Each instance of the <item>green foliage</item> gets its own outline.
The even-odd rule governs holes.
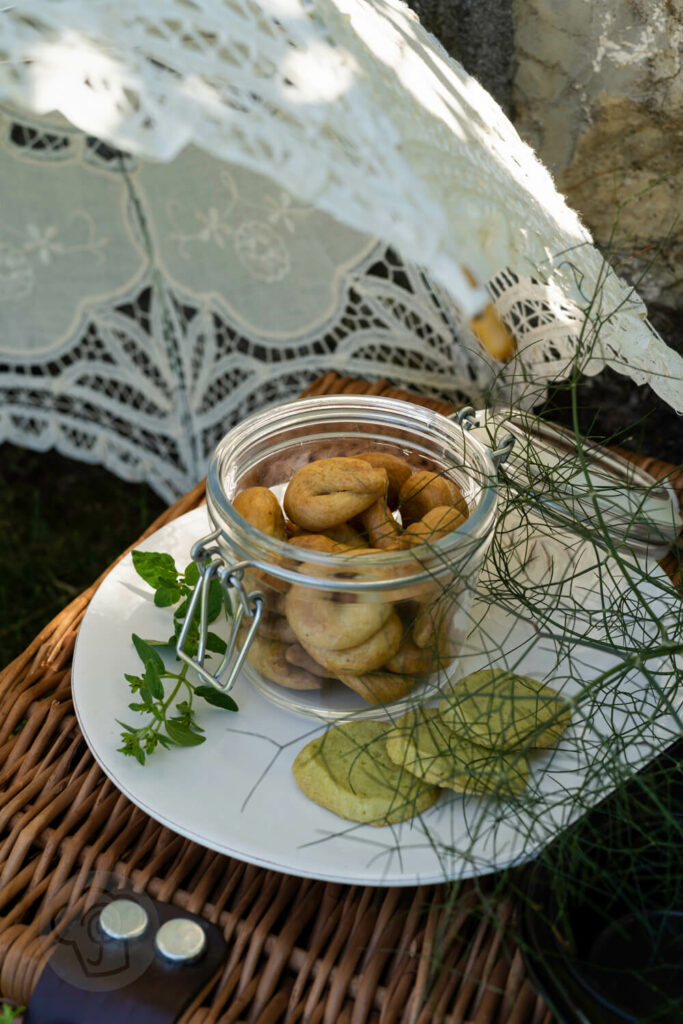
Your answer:
[[[187,613],[191,595],[199,577],[199,570],[193,561],[182,572],[178,572],[174,559],[169,554],[135,551],[131,555],[137,574],[154,590],[154,602],[157,607],[177,606],[173,613],[173,635],[166,641],[146,640],[132,633],[132,640],[143,667],[142,675],[125,674],[131,693],[140,697],[128,705],[131,711],[147,716],[146,724],[136,727],[120,721],[122,744],[119,751],[144,765],[148,756],[159,748],[168,749],[174,746],[189,747],[204,743],[203,730],[196,721],[193,700],[198,698],[215,707],[234,712],[239,708],[232,698],[211,686],[191,684],[187,677],[187,664],[177,672],[168,670],[157,648],[176,645]],[[209,586],[208,621],[214,622],[226,607],[219,582],[214,579]],[[196,654],[199,640],[198,611],[191,624],[185,647],[191,655]],[[207,650],[219,654],[225,653],[226,644],[217,634],[208,631]],[[168,693],[163,681],[168,681]]]
[[[0,1024],[9,1024],[26,1011],[26,1007],[22,1006],[12,1006],[4,1002],[0,1008]]]

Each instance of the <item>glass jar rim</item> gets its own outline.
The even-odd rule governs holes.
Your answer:
[[[280,404],[253,414],[227,433],[214,450],[207,477],[207,503],[211,519],[220,532],[220,538],[253,566],[287,582],[343,590],[379,590],[391,585],[409,585],[448,571],[455,553],[472,553],[488,536],[494,524],[497,506],[497,471],[490,450],[456,421],[423,406],[382,396],[327,395]],[[288,570],[281,562],[298,558],[295,551],[305,553],[305,563],[333,569],[349,565],[350,555],[297,548],[295,542],[281,541],[256,529],[235,510],[223,487],[222,478],[225,461],[260,428],[268,427],[273,436],[289,427],[333,425],[353,419],[358,422],[408,429],[421,429],[451,448],[461,459],[464,467],[481,475],[480,498],[465,523],[432,544],[421,544],[410,548],[366,555],[354,553],[352,563],[367,572],[375,567],[386,574],[388,568],[416,564],[416,573],[374,580],[333,581]]]

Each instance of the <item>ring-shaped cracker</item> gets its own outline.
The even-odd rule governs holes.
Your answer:
[[[387,491],[387,476],[385,470],[375,468],[362,459],[340,457],[327,459],[320,459],[300,468],[291,479],[284,496],[284,507],[288,517],[295,523],[310,531],[322,531],[346,522],[364,510]]]
[[[232,500],[233,508],[256,529],[269,536],[283,541],[287,539],[284,517],[277,498],[267,487],[252,487],[239,492]]]
[[[467,520],[460,509],[449,506],[436,506],[424,515],[417,523],[413,523],[403,531],[402,540],[404,546],[413,546],[425,543],[433,544],[437,541],[463,524]]]
[[[305,648],[312,646],[338,650],[353,647],[366,641],[382,628],[393,612],[393,605],[386,603],[361,603],[353,593],[349,595],[295,585],[290,588],[285,601],[287,620],[297,639]]]
[[[431,646],[418,647],[409,636],[405,636],[397,652],[387,661],[383,667],[391,672],[411,676],[429,674],[448,663]]]
[[[381,549],[398,549],[401,545],[401,528],[392,515],[389,507],[384,498],[379,498],[361,514],[360,519],[371,547]]]
[[[407,696],[416,684],[416,679],[403,675],[397,675],[391,672],[379,671],[359,674],[341,673],[337,676],[345,685],[356,692],[371,704],[375,705],[393,702]]]
[[[441,473],[425,470],[421,470],[412,474],[401,488],[399,496],[399,507],[404,528],[417,522],[433,509],[442,506],[456,507],[466,519],[469,514],[468,507],[460,490],[456,484]]]
[[[311,674],[323,678],[329,678],[330,674],[326,669],[315,661],[298,642],[288,645],[285,651],[285,657],[288,662],[296,667],[304,669]]]
[[[353,646],[337,650],[301,642],[310,655],[333,674],[373,672],[380,668],[399,648],[403,634],[403,626],[397,614],[392,610],[388,618],[379,630],[363,642]]]
[[[296,638],[285,616],[267,611],[262,615],[258,628],[258,635],[263,638],[278,640],[283,643],[290,644],[295,642]]]
[[[322,685],[320,678],[297,666],[292,665],[285,657],[286,645],[277,640],[273,640],[256,636],[252,639],[247,654],[247,659],[252,666],[268,679],[289,689],[300,690],[309,690],[320,689]]]
[[[373,451],[359,453],[357,457],[367,462],[373,467],[386,470],[388,482],[386,499],[390,508],[394,510],[398,507],[400,489],[410,476],[413,471],[410,465],[404,460],[399,457],[386,452]]]

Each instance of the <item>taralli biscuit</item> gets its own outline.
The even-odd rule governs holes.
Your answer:
[[[252,487],[241,492],[233,498],[232,503],[235,510],[254,527],[267,535],[283,541],[287,539],[285,527],[285,521],[277,497],[266,487]]]
[[[386,549],[399,548],[401,544],[401,529],[399,525],[394,519],[385,500],[380,498],[361,514],[360,519],[370,544],[373,548]]]
[[[391,672],[410,676],[431,673],[449,662],[443,658],[431,646],[418,647],[408,635],[403,639],[397,652],[385,663],[384,668]]]
[[[387,475],[383,469],[375,469],[362,459],[341,457],[317,460],[299,469],[291,479],[284,496],[284,507],[288,517],[295,523],[310,531],[322,531],[342,524],[366,509],[378,498],[384,496],[387,486]]]
[[[243,490],[232,499],[233,508],[254,527],[263,533],[278,540],[287,541],[285,522],[277,497],[268,488],[256,486]],[[259,590],[268,596],[269,590],[284,592],[288,585],[271,574],[259,569],[253,569],[244,577],[248,591]]]
[[[297,755],[292,768],[296,783],[308,798],[345,819],[377,826],[399,823],[425,811],[435,803],[439,795],[439,789],[425,784],[392,763],[386,752],[386,735],[389,728],[387,723],[358,721],[337,726],[307,744]]]
[[[287,646],[285,650],[285,658],[291,664],[305,670],[311,674],[323,678],[330,678],[330,673],[305,651],[298,642]]]
[[[442,595],[453,592],[449,572],[428,573],[421,564],[420,551],[406,551],[439,539],[465,522],[467,507],[457,486],[423,458],[416,455],[412,466],[404,459],[383,450],[363,451],[365,441],[348,439],[344,455],[339,454],[339,443],[330,438],[307,450],[272,459],[242,481],[254,484],[238,493],[233,502],[236,511],[262,533],[288,543],[287,554],[273,557],[273,569],[249,568],[243,580],[248,592],[260,591],[266,599],[266,611],[259,625],[251,662],[268,678],[296,688],[313,688],[322,679],[339,680],[373,703],[391,702],[405,696],[420,679],[448,665],[453,645],[449,633],[451,601],[441,602]],[[318,579],[320,586],[293,586],[274,575],[276,564],[290,573]],[[280,488],[290,474],[281,512],[276,494],[268,486]],[[391,552],[406,553],[397,563]]]
[[[260,592],[266,598],[266,605],[270,610],[278,605],[279,600],[283,599],[289,586],[287,582],[276,577],[271,573],[258,569],[251,569],[244,574],[244,586],[246,591],[250,593],[254,591]]]
[[[285,535],[287,540],[290,540],[302,532],[301,528],[287,519],[285,519]]]
[[[258,628],[260,636],[270,639],[275,639],[287,644],[296,643],[296,638],[286,618],[282,615],[265,612],[262,617]]]
[[[513,750],[525,747],[544,748],[555,744],[570,723],[571,712],[565,701],[551,688],[530,677],[494,669],[485,669],[469,675],[455,684],[451,691],[438,705],[444,722],[455,732],[480,745],[497,750]]]
[[[267,610],[280,616],[286,616],[285,606],[286,594],[272,591],[266,595],[266,606]]]
[[[252,666],[268,679],[290,689],[299,690],[311,690],[320,689],[322,685],[320,678],[288,662],[285,657],[286,645],[277,640],[271,640],[257,636],[252,639],[247,655],[247,659]]]
[[[344,673],[359,673],[376,671],[398,650],[403,634],[403,627],[397,614],[392,610],[390,615],[381,628],[368,639],[354,646],[338,650],[333,650],[300,641],[311,656],[333,674],[338,676]]]
[[[458,508],[465,519],[469,514],[467,505],[461,492],[455,483],[440,473],[423,470],[412,474],[402,487],[399,496],[399,508],[404,528],[418,521],[434,508],[446,506]]]
[[[320,533],[301,533],[291,538],[289,542],[292,546],[321,552],[331,554],[337,554],[344,553],[351,550],[348,546],[333,539],[326,534]]]
[[[504,796],[521,793],[525,789],[528,779],[528,764],[522,754],[509,756],[479,747],[458,736],[445,726],[437,709],[419,709],[402,716],[387,736],[387,754],[396,765],[404,768],[423,781],[460,792],[475,795],[494,794]]]
[[[430,601],[421,606],[414,619],[412,627],[412,638],[416,645],[421,648],[429,647],[437,651],[440,657],[453,657],[455,652],[453,648],[459,643],[459,638],[450,639],[449,633],[453,603],[453,599],[448,595],[439,599]]]
[[[329,528],[320,534],[345,547],[353,549],[363,548],[367,546],[360,533],[349,524],[345,522],[337,526]]]
[[[462,514],[461,510],[448,506],[437,506],[429,511],[417,522],[407,527],[402,536],[403,546],[413,546],[424,543],[432,544],[459,527],[466,521],[466,517]]]
[[[388,484],[386,499],[390,508],[394,510],[398,507],[400,489],[410,476],[413,471],[410,465],[404,460],[389,453],[368,451],[360,453],[357,456],[376,468],[385,470],[387,474]]]
[[[391,672],[380,671],[360,674],[341,673],[337,676],[344,684],[357,693],[373,705],[389,703],[407,696],[416,684],[416,680],[406,675],[397,675]]]
[[[383,579],[396,581],[395,586],[390,586],[375,595],[374,600],[397,602],[397,607],[405,606],[406,602],[415,600],[416,605],[437,599],[443,592],[445,584],[440,577],[437,581],[426,573],[423,581],[405,585],[401,583],[402,578],[413,576],[421,567],[408,559],[397,565],[387,565],[377,561],[378,557],[393,553],[393,549],[385,548],[367,548],[343,553],[354,559],[355,576],[358,581]],[[351,560],[345,564],[352,565]]]
[[[322,590],[295,585],[290,588],[285,601],[287,620],[297,640],[307,649],[312,645],[337,650],[353,647],[364,642],[381,630],[391,615],[395,615],[392,604],[380,603],[360,603],[354,594],[348,594],[349,601],[335,600],[338,595]]]

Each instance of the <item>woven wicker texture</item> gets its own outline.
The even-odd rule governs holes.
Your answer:
[[[6,997],[27,1004],[52,945],[60,913],[86,908],[100,893],[125,885],[201,915],[222,927],[229,945],[228,959],[220,973],[181,1018],[191,1024],[304,1022],[447,1024],[548,1024],[552,1017],[526,977],[521,955],[505,929],[515,911],[512,901],[489,900],[486,880],[449,887],[438,886],[387,890],[327,884],[266,871],[211,852],[164,829],[121,795],[99,769],[80,735],[71,701],[70,666],[79,625],[99,580],[52,621],[0,676],[0,992]],[[312,385],[307,394],[365,393],[415,399],[381,380],[372,384],[328,374]],[[199,485],[154,522],[145,536],[203,502],[204,486]],[[665,476],[672,468],[655,460],[638,460],[654,475]],[[444,402],[416,399],[440,411],[449,411]],[[441,967],[432,979],[431,968],[437,950]],[[683,493],[683,475],[679,473],[673,484]]]

